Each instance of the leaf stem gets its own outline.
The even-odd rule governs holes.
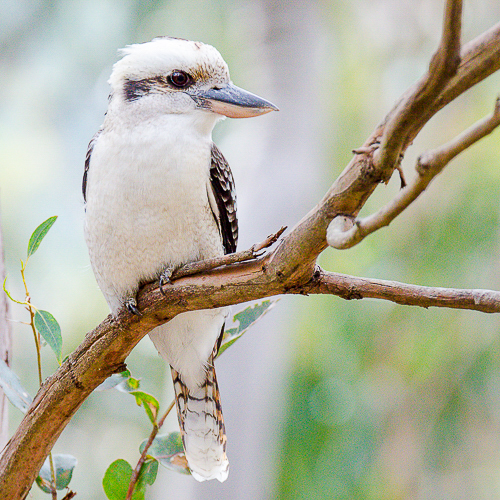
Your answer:
[[[153,429],[143,450],[136,466],[132,474],[127,493],[125,500],[131,500],[134,492],[135,486],[139,478],[140,472],[143,465],[145,461],[147,456],[147,452],[152,444],[155,438],[163,424],[166,418],[175,405],[175,400],[173,400],[167,409],[165,413],[158,422],[153,422]]]
[[[22,264],[21,269],[21,274],[25,290],[26,301],[25,302],[26,308],[30,315],[30,325],[33,332],[37,355],[37,360],[39,383],[41,388],[43,381],[41,363],[41,340],[39,332],[37,332],[34,322],[35,313],[34,312],[35,307],[30,303],[30,296],[25,277],[25,271],[28,260],[27,258],[26,262],[21,261]],[[52,452],[49,452],[49,460],[51,475],[51,484],[50,482],[52,500],[57,500],[56,479]]]
[[[41,357],[40,336],[35,327],[34,320],[35,313],[33,311],[34,307],[30,302],[30,297],[25,277],[25,272],[27,261],[23,263],[21,260],[22,265],[21,270],[21,274],[25,290],[26,300],[25,304],[28,311],[30,315],[30,325],[32,329],[34,337],[35,344],[37,355],[37,359],[39,382],[41,388],[43,380],[42,374],[41,361]]]
[[[49,460],[51,475],[51,490],[52,500],[57,500],[57,496],[56,481],[54,464],[53,459],[52,452],[50,452],[49,455]]]

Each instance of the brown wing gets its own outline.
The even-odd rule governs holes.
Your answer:
[[[94,146],[96,141],[102,130],[100,129],[92,138],[89,143],[86,155],[85,162],[84,172],[82,186],[82,190],[84,201],[86,201],[86,197],[87,179],[90,163],[90,161]]]
[[[214,213],[220,228],[225,254],[232,253],[236,251],[238,236],[238,227],[236,197],[234,181],[230,168],[226,160],[215,144],[212,144],[211,155],[210,182],[217,206],[218,210],[218,214]]]

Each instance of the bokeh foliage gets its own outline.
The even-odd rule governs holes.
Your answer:
[[[100,124],[106,105],[107,81],[118,47],[166,34],[205,41],[218,47],[230,65],[234,82],[276,102],[287,122],[222,123],[215,135],[236,174],[242,224],[242,249],[285,224],[293,225],[323,193],[398,96],[424,72],[440,34],[442,1],[428,0],[331,0],[304,2],[199,0],[32,2],[5,1],[0,19],[0,68],[4,87],[0,99],[0,171],[2,218],[9,276],[18,273],[18,256],[25,252],[26,237],[39,221],[55,213],[61,215],[42,254],[33,255],[33,268],[42,270],[29,276],[33,296],[41,297],[40,307],[55,313],[65,334],[65,353],[108,313],[90,270],[81,229],[83,207],[80,188],[86,145]],[[237,370],[219,377],[229,437],[230,476],[226,484],[190,485],[191,478],[161,479],[169,488],[157,488],[157,498],[262,498],[303,499],[495,498],[500,495],[500,366],[499,319],[475,312],[415,309],[374,301],[346,302],[329,296],[282,300],[270,317],[267,331],[245,335],[218,363],[222,372],[232,356],[238,356]],[[436,286],[498,288],[498,203],[500,191],[500,143],[497,132],[458,158],[398,220],[350,251],[325,251],[320,264],[329,270]],[[71,485],[84,498],[103,498],[100,481],[109,462],[119,455],[134,463],[138,444],[149,431],[141,410],[116,391],[91,395],[55,447],[79,457]],[[438,113],[408,152],[404,167],[409,176],[417,155],[448,140],[491,110],[500,85],[497,74]],[[165,394],[161,405],[171,399],[169,374],[146,338],[127,361],[147,392]],[[464,41],[472,38],[500,19],[500,6],[496,0],[465,1]],[[320,134],[303,137],[312,158],[309,163],[289,158],[277,164],[283,148],[295,152],[287,138],[304,121],[311,130],[319,123]],[[15,324],[14,369],[18,374],[31,370],[33,359],[25,347],[30,338]],[[376,191],[363,212],[370,214],[398,190],[397,178]],[[292,68],[311,39],[317,50],[307,54],[300,71],[280,74],[281,68]],[[266,375],[256,390],[250,390],[250,364]],[[237,422],[256,407],[256,421],[240,430]],[[314,86],[313,108],[300,108],[310,87]],[[263,180],[272,187],[273,196],[256,197],[263,189]],[[45,361],[44,374],[55,370],[57,362]],[[25,385],[29,393],[36,393],[37,380]],[[243,171],[250,163],[263,165],[261,170]],[[243,393],[249,405],[242,408],[238,395]],[[22,291],[8,278],[14,296]],[[256,446],[244,448],[246,436]],[[257,355],[250,345],[261,341]],[[302,180],[313,177],[314,189]],[[33,492],[33,499],[46,498],[42,493]],[[20,417],[12,415],[12,431]],[[265,474],[255,463],[265,463]],[[168,429],[177,429],[174,417]]]

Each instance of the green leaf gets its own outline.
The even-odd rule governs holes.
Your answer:
[[[138,480],[136,484],[135,490],[139,492],[140,491],[145,491],[147,485],[153,485],[156,479],[158,470],[158,461],[153,458],[148,459],[142,464]]]
[[[34,322],[36,328],[40,333],[43,338],[55,353],[58,363],[61,364],[62,360],[62,338],[60,326],[52,314],[47,311],[37,310],[35,314]]]
[[[131,375],[129,370],[122,371],[124,372],[114,374],[109,377],[101,384],[94,390],[98,391],[102,391],[111,389],[125,382],[129,379]],[[133,389],[136,390],[137,388]]]
[[[73,471],[77,463],[77,459],[71,455],[63,454],[53,455],[54,469],[56,481],[56,489],[59,490],[65,489],[69,484],[72,478]],[[36,479],[37,484],[45,493],[51,493],[51,487],[50,487],[52,479],[51,474],[49,457],[47,457],[39,473],[39,475]]]
[[[184,451],[181,434],[178,430],[164,435],[157,435],[147,453],[160,461],[175,454],[181,453]],[[138,451],[142,454],[149,439],[145,439],[141,444]]]
[[[126,460],[120,459],[112,463],[108,468],[103,479],[103,488],[108,499],[111,500],[125,500],[133,472],[132,466]],[[158,467],[158,462],[154,459],[148,459],[142,465],[132,496],[132,500],[145,500],[146,485],[152,485],[156,479]]]
[[[185,455],[180,432],[176,431],[165,435],[159,435],[154,439],[152,444],[148,451],[148,454],[158,460],[161,465],[169,469],[186,474],[190,474]],[[139,449],[141,454],[144,450],[148,440],[146,439],[141,444]]]
[[[29,241],[27,253],[27,258],[28,258],[35,253],[42,241],[45,236],[55,222],[58,216],[53,216],[48,219],[39,225],[32,234]]]
[[[0,386],[11,403],[17,408],[25,414],[32,401],[31,398],[22,386],[20,380],[17,376],[8,366],[4,360],[0,358]]]
[[[122,459],[118,459],[111,464],[106,471],[103,480],[103,488],[106,495],[109,500],[125,500],[131,478],[133,471],[132,466],[126,461]]]
[[[274,300],[266,300],[261,303],[258,303],[248,307],[234,316],[233,320],[234,322],[239,321],[239,326],[225,331],[223,337],[217,356],[219,356],[238,339],[254,324],[259,320],[270,310],[275,306],[279,299]]]
[[[135,396],[136,402],[140,407],[142,404],[152,424],[155,424],[157,417],[159,409],[159,404],[156,398],[151,395],[141,391],[132,391],[131,394]]]

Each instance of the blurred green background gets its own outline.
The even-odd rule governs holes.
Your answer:
[[[233,82],[276,103],[281,111],[254,120],[226,121],[216,128],[215,139],[231,165],[237,182],[242,250],[284,225],[291,227],[316,203],[391,105],[425,70],[440,37],[443,0],[260,1],[6,0],[0,1],[0,199],[9,287],[15,296],[23,298],[18,268],[32,230],[52,214],[60,218],[30,263],[27,276],[34,304],[53,313],[63,328],[65,355],[109,312],[93,278],[82,233],[81,179],[87,143],[100,124],[107,105],[107,81],[119,47],[166,34],[216,45],[230,66]],[[495,316],[466,311],[416,309],[378,301],[349,301],[323,297],[284,297],[275,309],[220,359],[218,366],[232,471],[226,483],[204,483],[164,470],[149,494],[150,499],[500,499],[500,320]],[[328,270],[435,286],[499,289],[499,245],[500,143],[498,130],[455,160],[420,199],[395,222],[350,251],[324,251],[319,263]],[[80,460],[71,485],[81,499],[103,499],[101,479],[108,464],[120,457],[136,463],[139,444],[149,431],[146,418],[130,396],[113,391],[92,394],[64,432],[53,451],[73,454]],[[423,131],[405,158],[405,173],[410,178],[419,153],[443,143],[491,111],[500,87],[500,75],[494,75],[440,112]],[[166,407],[172,396],[170,375],[146,337],[128,358],[129,367],[144,389],[158,396]],[[36,393],[35,351],[23,308],[11,307],[14,337],[13,366],[32,395]],[[499,0],[469,0],[464,7],[464,42],[473,38],[500,20]],[[395,178],[373,194],[362,213],[375,211],[398,191],[399,180]],[[44,376],[57,369],[51,351],[44,349]],[[11,408],[12,432],[22,416]],[[49,498],[34,487],[31,499]],[[169,431],[177,428],[174,416],[165,425]]]

